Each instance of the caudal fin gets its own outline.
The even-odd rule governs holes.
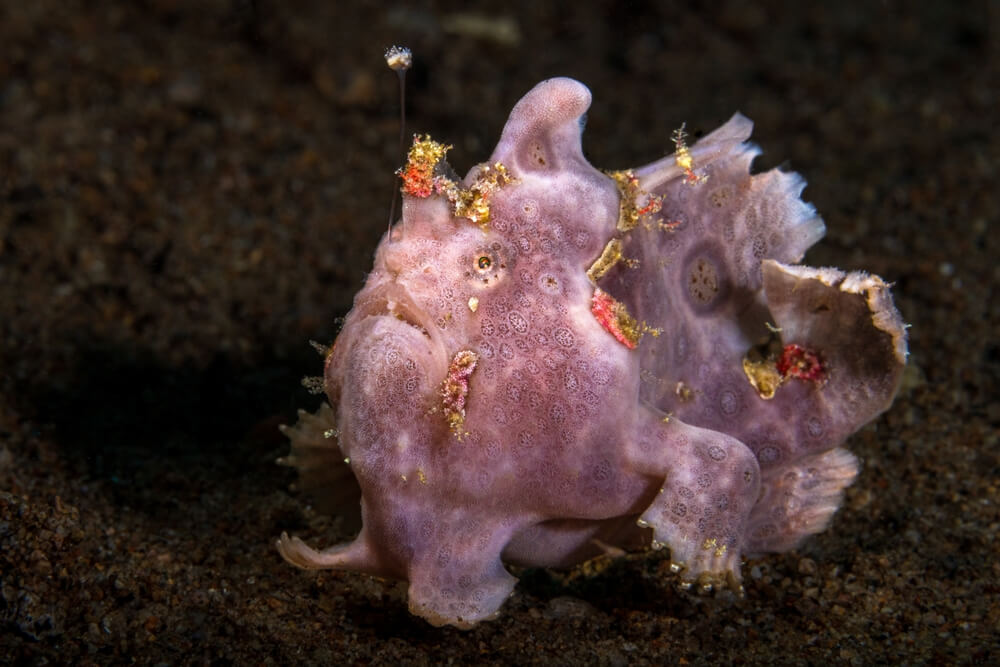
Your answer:
[[[846,449],[837,448],[819,454],[808,456],[791,463],[762,471],[761,495],[749,518],[748,541],[744,551],[750,554],[787,551],[796,547],[807,537],[825,529],[842,502],[845,488],[854,481],[859,471],[859,460]]]

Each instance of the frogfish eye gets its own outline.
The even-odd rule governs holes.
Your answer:
[[[508,263],[505,258],[505,254],[500,244],[496,243],[489,246],[479,248],[473,253],[462,260],[463,263],[468,262],[465,274],[477,284],[491,286],[502,280],[508,268]]]

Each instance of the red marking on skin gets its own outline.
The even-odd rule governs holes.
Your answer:
[[[640,216],[650,215],[659,212],[662,207],[662,199],[657,196],[650,196],[649,202],[644,206],[637,210],[637,214]]]
[[[408,195],[420,198],[425,198],[430,196],[434,191],[434,180],[432,176],[433,164],[429,169],[427,163],[411,163],[406,164],[406,167],[399,172],[403,182],[403,192]]]
[[[436,190],[435,176],[435,170],[438,164],[445,159],[446,154],[451,147],[434,141],[428,136],[414,135],[413,142],[407,156],[407,163],[397,173],[403,181],[402,191],[407,195],[420,198],[430,197]]]
[[[794,377],[815,382],[825,381],[827,375],[826,370],[818,354],[797,344],[789,344],[784,347],[780,356],[776,362],[776,368],[783,378]]]
[[[591,311],[599,323],[621,343],[630,349],[635,349],[638,341],[635,330],[634,322],[625,310],[621,303],[599,288],[594,291],[592,299]]]
[[[443,410],[446,420],[454,433],[461,438],[465,415],[465,410],[469,388],[469,379],[477,366],[478,356],[473,351],[465,350],[457,353],[450,364],[447,375],[442,385],[441,391]]]

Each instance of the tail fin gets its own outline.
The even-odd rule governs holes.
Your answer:
[[[846,449],[838,448],[818,454],[811,455],[785,465],[762,471],[761,496],[749,516],[748,540],[744,553],[782,552],[795,548],[807,537],[824,530],[843,501],[843,490],[854,481],[859,471],[859,460]]]

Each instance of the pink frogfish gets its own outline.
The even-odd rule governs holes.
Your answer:
[[[797,264],[826,230],[814,208],[799,198],[805,183],[799,175],[776,170],[750,174],[758,148],[747,142],[753,123],[740,114],[690,146],[678,131],[674,153],[641,168],[606,173],[591,166],[581,151],[582,119],[591,102],[590,90],[576,80],[557,78],[541,82],[515,105],[492,156],[460,179],[444,161],[449,147],[417,135],[401,174],[404,204],[401,218],[381,240],[371,272],[326,356],[323,384],[329,404],[285,431],[293,441],[285,463],[298,467],[304,488],[360,503],[362,527],[354,540],[319,551],[284,533],[276,543],[283,558],[300,568],[349,570],[408,581],[409,610],[433,624],[466,628],[496,616],[517,582],[504,566],[565,567],[620,549],[667,548],[682,585],[740,590],[742,557],[789,550],[826,527],[858,473],[858,459],[843,447],[847,437],[890,406],[908,356],[905,329],[887,285],[877,276]]]

